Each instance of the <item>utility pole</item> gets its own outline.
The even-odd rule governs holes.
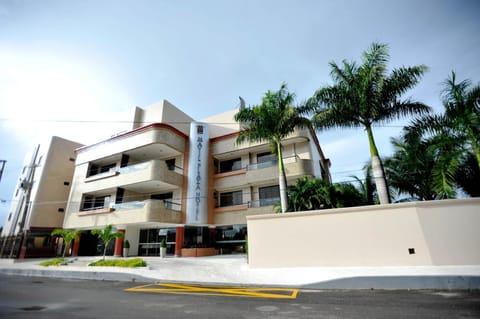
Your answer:
[[[4,168],[6,164],[7,161],[5,160],[0,160],[0,182],[3,174]]]
[[[5,160],[0,160],[0,182],[1,180],[5,166],[7,161]],[[7,238],[3,238],[1,250],[0,248],[0,259],[3,255],[3,252]],[[0,233],[0,237],[3,230],[3,228],[1,232]],[[4,202],[3,200],[0,202]]]
[[[40,145],[37,145],[34,151],[33,155],[27,168],[27,172],[22,177],[20,184],[18,185],[22,191],[19,196],[20,196],[13,215],[13,221],[8,232],[7,238],[3,238],[4,243],[1,248],[1,255],[3,256],[7,239],[11,241],[11,245],[9,255],[11,259],[14,255],[18,258],[21,254],[22,246],[26,244],[26,239],[27,233],[25,230],[25,221],[30,208],[30,196],[33,185],[37,158],[39,151]],[[19,242],[18,252],[16,242]]]

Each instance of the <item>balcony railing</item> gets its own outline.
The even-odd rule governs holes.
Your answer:
[[[121,174],[129,173],[138,171],[146,169],[153,165],[156,160],[152,160],[152,161],[143,162],[126,166],[119,168],[118,171]],[[183,172],[183,168],[173,165],[167,164],[166,162],[162,161],[163,162],[164,162],[166,166],[169,171],[174,171],[180,174],[184,173]]]
[[[257,207],[272,206],[280,202],[280,198],[279,197],[277,198],[270,198],[262,199],[255,201],[249,201],[248,203],[248,207],[251,208]]]
[[[144,184],[144,187],[151,188],[146,190],[152,192],[161,192],[161,188],[166,189],[172,189],[176,187],[181,187],[183,180],[183,175],[182,168],[170,164],[163,160],[150,160],[150,161],[138,163],[122,167],[116,167],[107,172],[100,174],[91,176],[86,178],[84,188],[81,190],[85,193],[91,193],[113,188],[120,187],[128,189],[129,185],[139,185]],[[152,180],[160,182],[153,186]]]
[[[248,171],[255,170],[272,167],[273,166],[277,166],[278,164],[278,160],[272,160],[270,161],[253,164],[251,164],[247,165],[247,169]],[[299,160],[298,156],[292,156],[288,157],[284,157],[283,160],[284,164],[297,162],[297,160]]]
[[[165,200],[147,200],[143,201],[133,201],[113,204],[112,207],[113,208],[117,211],[131,210],[142,209],[146,206],[147,202],[150,202],[158,204],[158,203],[163,202],[163,208],[168,210],[177,211],[181,211],[181,205],[177,203],[171,201]]]
[[[144,208],[146,203],[145,201],[132,201],[130,202],[118,203],[113,205],[112,208],[113,208],[117,211],[127,210],[140,209]]]

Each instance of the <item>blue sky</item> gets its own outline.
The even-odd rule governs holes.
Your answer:
[[[25,153],[46,137],[56,135],[86,144],[101,140],[127,129],[133,106],[146,106],[162,99],[168,100],[197,120],[238,107],[238,95],[250,105],[258,104],[265,91],[278,89],[284,80],[300,102],[311,96],[316,89],[330,82],[328,62],[359,59],[361,54],[374,40],[390,44],[391,67],[425,64],[431,68],[418,86],[406,95],[431,105],[437,111],[442,110],[439,96],[442,81],[455,69],[460,79],[469,78],[477,84],[480,80],[480,35],[480,1],[455,0],[393,1],[384,0],[296,1],[267,0],[261,1],[159,1],[134,0],[96,1],[2,0],[0,5],[0,159],[8,160],[0,185],[0,225],[4,223]],[[367,140],[363,130],[332,130],[318,135],[325,154],[332,160],[332,173],[334,181],[348,180],[350,175],[362,175],[361,169],[369,157]],[[375,129],[375,134],[380,152],[383,156],[391,154],[390,137],[398,135],[405,120]],[[83,122],[91,119],[108,122],[94,123]]]

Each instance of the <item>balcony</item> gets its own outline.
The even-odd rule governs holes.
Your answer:
[[[88,217],[95,218],[97,225],[99,221],[102,224],[133,224],[153,222],[178,224],[181,223],[181,208],[180,204],[168,201],[158,200],[147,200],[143,201],[126,202],[112,205],[112,208],[104,208],[85,211],[81,211],[77,214],[83,218]]]
[[[247,185],[245,177],[247,170],[245,169],[241,169],[229,172],[220,173],[214,175],[215,183],[215,190],[221,191],[240,187],[244,185]]]
[[[113,189],[120,187],[130,190],[140,192],[160,191],[165,190],[171,190],[182,186],[183,180],[182,168],[168,166],[164,160],[152,160],[120,168],[116,167],[111,169],[107,172],[90,176],[85,179],[84,187],[82,191],[86,193],[89,192],[95,192],[103,190]]]
[[[170,201],[158,200],[144,200],[146,201],[128,202],[113,205],[113,209],[120,214],[134,215],[138,222],[151,222],[174,223],[181,223],[181,205]]]
[[[224,155],[228,154],[229,157],[240,156],[248,152],[254,153],[261,150],[265,149],[265,142],[255,142],[245,141],[240,144],[236,144],[235,141],[237,135],[233,135],[229,136],[227,135],[225,136],[221,136],[217,138],[212,139],[211,150],[212,155],[218,158],[222,157]],[[282,140],[282,145],[287,145],[295,143],[301,143],[310,140],[311,134],[308,129],[297,129],[288,136]]]
[[[144,154],[148,156],[161,153],[163,157],[175,157],[185,152],[185,147],[188,137],[183,133],[173,127],[163,123],[155,123],[121,134],[104,141],[91,145],[83,147],[77,150],[77,163],[83,163],[94,162],[100,159],[108,158],[120,154],[126,154],[134,158],[138,158]]]
[[[249,184],[256,184],[268,181],[273,182],[278,182],[278,161],[274,160],[276,161],[272,161],[261,163],[248,165],[246,175],[246,182]],[[301,159],[297,157],[289,157],[284,159],[285,170],[287,178],[291,178],[303,176],[308,175],[313,175],[313,168],[312,161],[305,159]]]

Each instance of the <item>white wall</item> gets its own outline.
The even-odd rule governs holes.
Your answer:
[[[474,199],[434,201],[371,206],[281,214],[272,214],[257,216],[247,216],[249,240],[249,262],[252,267],[332,266],[408,266],[431,265],[480,265],[480,198]],[[409,249],[415,249],[415,254],[409,254]]]

